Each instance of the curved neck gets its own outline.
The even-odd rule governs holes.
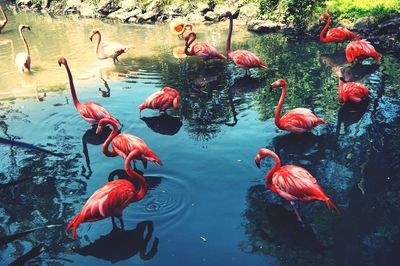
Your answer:
[[[64,63],[67,72],[69,81],[70,89],[74,104],[77,109],[79,109],[81,104],[80,103],[77,97],[75,89],[72,75],[68,65],[66,61],[65,64]]]
[[[4,18],[4,20],[5,21],[1,22],[0,27],[0,33],[1,31],[6,25],[8,21],[8,18],[6,14],[2,8],[0,8],[0,10]]]
[[[117,153],[113,150],[110,151],[108,148],[111,142],[118,134],[118,128],[116,123],[110,119],[106,118],[104,118],[100,120],[98,126],[100,127],[107,126],[105,125],[110,124],[112,127],[112,131],[104,143],[102,147],[102,151],[105,155],[109,157],[113,157],[117,155]],[[103,122],[104,120],[105,122],[105,123]]]
[[[99,49],[101,41],[101,34],[100,32],[96,32],[95,35],[97,34],[98,35],[98,39],[96,49],[96,54],[98,59],[107,59],[107,57],[104,57],[103,53],[101,57],[99,54]]]
[[[19,29],[19,33],[22,40],[24,44],[26,54],[29,56],[30,56],[30,52],[28,44],[22,32],[22,29]]]
[[[280,98],[275,114],[275,124],[279,127],[280,127],[280,123],[281,113],[282,108],[285,98],[287,91],[286,85],[285,83],[282,87],[282,92]]]
[[[144,198],[148,188],[147,183],[143,176],[134,171],[131,166],[131,161],[138,157],[138,151],[134,151],[129,154],[125,160],[125,169],[127,173],[133,180],[137,180],[139,183],[139,187],[140,185],[139,191],[137,192],[133,201],[138,201]]]
[[[186,55],[191,56],[195,53],[193,51],[192,48],[189,52],[189,49],[191,45],[196,39],[196,35],[194,33],[190,33],[188,41],[186,41],[185,45],[185,49],[184,51]]]
[[[262,150],[259,155],[260,155],[261,159],[267,157],[267,156],[271,156],[274,160],[275,164],[274,165],[265,176],[265,181],[268,188],[270,188],[272,184],[272,177],[275,172],[281,167],[281,162],[278,156],[274,153],[275,152]]]
[[[229,17],[230,22],[229,23],[229,30],[226,42],[226,52],[228,55],[231,51],[231,39],[233,28],[233,17],[231,14]]]
[[[331,22],[331,20],[329,16],[326,24],[320,34],[320,41],[325,42],[327,42],[326,37],[325,38],[326,34],[326,33]]]

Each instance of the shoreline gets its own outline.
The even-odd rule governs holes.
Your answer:
[[[98,4],[82,2],[79,0],[67,0],[64,2],[56,2],[49,0],[18,0],[13,3],[8,2],[9,5],[22,10],[29,10],[40,13],[46,13],[53,16],[60,16],[77,15],[84,18],[98,19],[118,22],[128,24],[145,24],[168,23],[174,18],[181,17],[194,25],[199,24],[212,25],[220,22],[219,15],[229,9],[234,15],[236,24],[246,25],[247,30],[258,34],[281,33],[289,37],[300,38],[304,37],[318,40],[322,27],[316,22],[305,27],[301,28],[270,20],[258,19],[257,7],[254,3],[244,4],[244,1],[240,1],[232,2],[232,5],[225,4],[217,4],[213,7],[203,4],[188,3],[164,5],[162,0],[154,0],[145,7],[132,0],[124,0],[120,1],[110,0],[101,0]],[[364,17],[353,23],[346,21],[340,21],[334,26],[343,26],[371,42],[379,50],[385,50],[385,53],[394,54],[400,54],[400,14],[393,14],[378,22],[372,17]]]

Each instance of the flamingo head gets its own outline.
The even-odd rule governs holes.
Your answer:
[[[260,148],[255,158],[255,164],[256,164],[258,168],[260,168],[260,164],[261,160],[267,156],[272,156],[276,155],[275,153],[270,150],[265,148]]]
[[[232,17],[233,19],[233,16],[231,12],[229,11],[226,12],[222,14],[220,14],[219,19],[221,19],[225,17],[227,17],[231,18]]]
[[[196,38],[196,33],[194,32],[190,32],[189,34],[185,35],[184,39],[187,45],[188,41],[189,43],[190,38],[193,38],[193,42]]]
[[[331,16],[327,13],[325,13],[322,15],[321,16],[319,19],[319,23],[321,24],[323,20],[331,18],[329,17]]]
[[[270,85],[270,92],[273,88],[286,87],[286,83],[287,84],[285,80],[284,79],[280,79],[274,82]]]
[[[32,30],[31,29],[29,25],[19,25],[19,30],[22,31],[24,29]]]
[[[99,30],[92,30],[89,36],[90,41],[92,41],[94,35],[99,34],[100,34]]]
[[[58,60],[59,67],[60,66],[63,64],[63,65],[67,65],[67,61],[64,57],[60,57]]]

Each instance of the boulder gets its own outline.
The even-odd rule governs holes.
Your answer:
[[[248,21],[256,18],[257,16],[258,7],[253,3],[252,3],[244,5],[240,8],[239,13],[238,19]]]
[[[226,4],[217,4],[214,8],[214,10],[213,10],[216,14],[220,15],[228,11],[230,11],[233,15],[234,18],[238,18],[237,17],[239,13],[239,9],[237,7],[228,5]]]
[[[116,0],[101,0],[97,6],[96,10],[99,14],[107,16],[107,15],[120,9],[120,7]]]
[[[128,20],[132,17],[136,17],[141,14],[142,14],[142,10],[141,8],[137,8],[133,10],[128,12],[121,9],[108,15],[107,17],[113,19],[117,19],[123,22],[128,22]]]
[[[120,8],[125,11],[131,11],[138,8],[143,8],[140,2],[133,0],[123,0],[119,2],[119,4]]]
[[[270,20],[252,20],[248,22],[247,27],[248,30],[260,33],[266,33],[275,32],[286,27],[285,26],[284,24],[274,22]]]
[[[93,18],[98,17],[98,12],[97,14],[96,9],[94,5],[89,4],[85,3],[81,3],[81,4],[79,9],[81,16],[88,18]]]
[[[206,21],[210,21],[217,22],[219,19],[219,14],[216,13],[212,11],[208,11],[204,16],[204,18]]]
[[[146,13],[150,14],[147,16],[153,15],[151,14],[156,14],[157,17],[164,9],[164,1],[162,0],[153,0],[146,8]]]
[[[143,14],[137,16],[137,21],[140,23],[149,22],[153,22],[157,20],[157,16],[159,15],[159,12],[155,11],[148,11]]]
[[[206,12],[211,11],[211,10],[207,4],[202,4],[201,3],[194,5],[196,6],[193,11],[194,13],[204,15]]]
[[[188,14],[186,17],[187,21],[192,22],[201,22],[205,21],[205,19],[202,15],[198,14],[195,14],[191,13],[193,14]]]

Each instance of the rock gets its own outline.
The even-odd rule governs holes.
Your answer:
[[[81,2],[80,0],[67,0],[67,2],[64,9],[63,10],[63,14],[78,13],[80,13],[79,8],[80,10]]]
[[[400,26],[400,16],[398,16],[392,19],[387,20],[379,24],[378,23],[378,28],[381,29],[396,29],[398,30]]]
[[[153,22],[157,20],[157,15],[158,17],[159,12],[155,11],[149,11],[145,13],[137,16],[137,20],[139,23],[148,22]]]
[[[48,8],[50,5],[50,1],[52,0],[42,0],[41,2],[41,6],[44,10],[44,8]]]
[[[143,8],[143,7],[140,3],[140,2],[133,0],[123,0],[119,2],[119,4],[120,8],[125,11],[131,11],[138,8]]]
[[[204,18],[206,21],[210,21],[217,22],[219,19],[219,15],[216,13],[212,11],[208,11],[204,16]]]
[[[111,13],[116,11],[121,8],[120,7],[116,0],[101,0],[97,6],[97,7],[96,11],[101,14],[106,16]]]
[[[79,10],[81,15],[82,16],[88,18],[93,18],[98,17],[98,14],[96,13],[96,9],[93,5],[85,3],[81,3]]]
[[[274,22],[270,20],[252,20],[248,22],[247,27],[248,30],[260,33],[266,33],[275,32],[286,27],[285,26],[284,24]]]
[[[37,1],[31,0],[17,0],[16,2],[17,6],[22,8],[23,7],[31,9],[37,9],[41,7],[41,3]]]
[[[146,11],[146,13],[150,14],[147,16],[150,16],[152,14],[156,14],[157,17],[164,9],[164,1],[162,0],[154,0],[147,6]]]
[[[186,17],[187,21],[192,22],[201,22],[205,21],[205,19],[202,15],[198,14],[188,14]]]
[[[107,17],[111,19],[117,19],[122,21],[123,22],[128,22],[129,19],[133,17],[137,17],[138,15],[142,14],[142,10],[141,8],[137,8],[133,10],[128,12],[121,9],[108,15]]]
[[[244,5],[240,8],[239,13],[238,19],[248,21],[256,18],[257,14],[258,7],[253,3],[252,3]]]
[[[233,15],[234,18],[238,18],[237,17],[239,13],[239,9],[234,6],[230,6],[226,4],[217,4],[214,9],[213,11],[217,14],[218,14],[218,16],[228,11],[230,11]]]
[[[196,7],[193,12],[197,14],[199,14],[204,15],[206,12],[211,11],[211,10],[207,4],[196,4]]]

